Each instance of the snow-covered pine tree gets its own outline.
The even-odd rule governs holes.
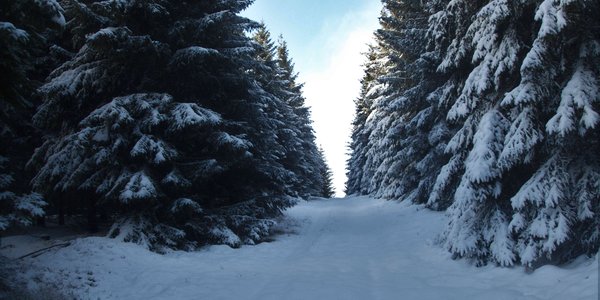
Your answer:
[[[430,2],[413,12],[428,19],[427,40],[411,41],[411,33],[419,32],[423,23],[412,23],[405,18],[422,3],[409,1],[385,1],[377,39],[384,62],[380,65],[383,73],[376,82],[384,83],[381,94],[363,92],[359,108],[368,112],[362,115],[357,113],[352,145],[353,155],[349,163],[349,192],[417,201],[427,200],[427,206],[434,209],[448,209],[450,220],[444,235],[444,244],[455,256],[475,259],[480,264],[491,262],[506,266],[519,262],[529,267],[548,262],[562,262],[584,253],[598,252],[599,172],[598,168],[599,120],[599,35],[597,30],[600,10],[598,1],[546,1],[512,2],[503,0],[479,2],[438,0]],[[410,71],[416,80],[402,81],[402,72]],[[380,95],[369,103],[364,95]],[[404,47],[406,40],[417,47]],[[398,14],[394,9],[406,5]]]
[[[310,120],[310,112],[305,106],[301,88],[296,82],[297,75],[294,71],[292,62],[285,42],[280,35],[277,46],[275,46],[265,25],[261,24],[254,34],[253,38],[259,46],[255,55],[259,63],[253,72],[259,84],[265,91],[264,97],[271,103],[267,107],[271,115],[278,115],[278,121],[274,123],[277,133],[278,140],[271,144],[271,149],[279,144],[282,148],[278,160],[286,170],[290,172],[289,180],[284,184],[289,185],[290,191],[304,197],[315,196],[321,196],[327,184],[327,179],[323,177],[328,167],[323,157],[319,154]]]
[[[363,78],[361,94],[355,102],[357,108],[354,124],[353,135],[353,141],[350,146],[353,153],[349,162],[349,179],[347,184],[349,193],[376,194],[382,181],[375,178],[378,168],[383,163],[386,147],[384,137],[390,122],[390,114],[387,107],[390,100],[389,95],[392,90],[388,81],[382,80],[386,75],[392,72],[393,63],[390,59],[388,51],[376,35],[376,45],[372,45],[366,55],[368,60],[365,65],[365,73]],[[385,7],[382,11],[382,16],[390,14]],[[352,169],[353,167],[360,175],[354,176]],[[384,24],[382,19],[379,24]]]
[[[253,39],[257,44],[257,48],[255,55],[257,63],[253,70],[253,75],[257,81],[258,85],[264,90],[261,96],[267,103],[264,109],[271,115],[276,117],[277,121],[272,123],[276,139],[269,143],[270,150],[277,154],[276,160],[280,164],[282,169],[285,170],[286,176],[282,177],[279,185],[286,187],[286,193],[297,193],[306,197],[304,182],[301,174],[298,169],[307,163],[303,160],[304,152],[301,146],[302,142],[299,129],[296,125],[299,121],[297,116],[292,109],[284,99],[290,96],[290,91],[288,90],[287,83],[283,77],[283,71],[278,65],[276,57],[275,46],[265,25],[261,23],[257,30],[254,32]]]
[[[439,103],[447,101],[452,105],[448,113],[448,120],[462,126],[447,145],[445,151],[452,156],[440,172],[428,203],[431,207],[442,206],[452,203],[449,209],[450,223],[445,234],[446,246],[455,256],[469,256],[478,259],[480,263],[484,263],[486,258],[493,255],[503,264],[511,264],[514,258],[511,252],[507,229],[507,216],[501,201],[497,201],[502,192],[501,173],[495,161],[502,150],[503,139],[508,127],[508,120],[494,106],[493,101],[502,91],[494,88],[492,95],[486,95],[492,86],[484,80],[478,81],[476,76],[463,72],[445,72],[450,75],[443,86],[453,97],[454,91],[459,90],[458,97],[444,98],[439,99]],[[465,54],[456,48],[466,44],[470,45],[485,40],[481,37],[465,42],[458,39],[472,30],[470,26],[471,19],[480,7],[467,2],[455,1],[430,18],[430,34],[436,49],[442,49],[449,42],[448,50],[442,52],[443,60],[438,69],[443,72],[451,65],[464,63],[468,66],[470,62],[458,56]],[[467,114],[460,110],[460,101],[483,102],[475,113]],[[494,32],[497,24],[491,23],[481,23],[480,28],[488,28],[488,32]],[[460,184],[456,188],[456,180],[462,173]],[[504,58],[505,53],[498,53],[497,60]],[[507,69],[498,71],[497,76],[502,76]],[[455,27],[447,29],[447,23],[453,23]],[[449,62],[449,57],[455,58],[455,61]],[[491,66],[489,72],[497,71]],[[474,33],[469,34],[473,39]],[[494,249],[489,251],[492,244]],[[454,194],[453,198],[447,195]]]
[[[295,160],[299,162],[294,171],[300,175],[301,181],[302,191],[301,195],[320,195],[327,184],[327,179],[322,176],[322,170],[329,168],[323,156],[320,155],[316,142],[316,138],[313,130],[310,109],[306,106],[304,97],[302,91],[303,84],[297,82],[298,75],[294,69],[294,64],[289,54],[287,44],[281,35],[279,36],[276,48],[277,56],[276,54],[277,62],[281,72],[281,78],[284,83],[286,92],[283,96],[282,100],[292,108],[295,117],[289,120],[292,127],[296,129],[301,144],[296,145],[298,152]]]
[[[532,29],[534,39],[526,44],[529,48],[520,65],[521,80],[515,88],[506,94],[501,104],[508,110],[512,110],[513,122],[500,161],[506,169],[519,171],[518,165],[523,164],[534,167],[530,176],[511,199],[513,214],[509,229],[517,235],[515,250],[523,264],[533,267],[545,262],[563,262],[583,253],[596,253],[600,246],[599,233],[600,193],[600,128],[600,32],[592,28],[600,28],[600,4],[596,1],[538,1],[534,14],[528,16],[536,21]]]
[[[425,48],[425,35],[427,27],[427,10],[420,1],[383,1],[384,7],[380,21],[381,27],[375,34],[378,45],[369,54],[374,62],[368,64],[367,68],[377,67],[378,75],[374,80],[378,83],[371,91],[364,91],[360,101],[370,103],[357,103],[357,118],[353,135],[353,155],[350,162],[350,169],[358,167],[358,171],[349,171],[349,185],[356,186],[348,190],[366,192],[379,197],[425,202],[434,183],[437,170],[441,167],[444,155],[443,150],[449,131],[444,123],[440,121],[436,99],[427,95],[434,90],[437,77],[435,73],[435,55]],[[369,80],[370,73],[367,69],[365,81]],[[360,181],[354,179],[355,174],[361,177]],[[377,55],[383,58],[375,62]]]
[[[280,149],[270,146],[276,139],[275,126],[279,116],[270,116],[268,98],[263,97],[264,91],[248,71],[255,67],[255,45],[244,33],[258,24],[237,15],[253,1],[185,2],[184,1],[72,1],[65,7],[72,41],[77,54],[52,73],[48,82],[40,90],[46,99],[33,120],[47,132],[46,141],[36,152],[30,163],[38,172],[33,182],[36,190],[51,196],[57,206],[66,195],[74,199],[73,206],[86,206],[91,222],[99,208],[116,218],[109,235],[123,240],[137,242],[159,252],[166,247],[188,249],[208,243],[225,243],[233,246],[260,241],[267,234],[275,216],[290,203],[282,183],[286,173],[277,160]]]
[[[34,1],[4,1],[0,2],[0,44],[4,45],[0,48],[0,73],[2,77],[0,84],[0,150],[0,231],[12,225],[28,225],[32,223],[32,218],[45,215],[43,208],[46,204],[39,194],[31,193],[28,183],[30,178],[23,168],[33,150],[33,146],[36,142],[36,137],[30,121],[31,115],[37,104],[34,94],[35,88],[39,85],[37,80],[47,75],[39,65],[48,51],[48,38],[54,30],[60,30],[65,25],[61,7],[54,0]]]
[[[15,226],[28,226],[33,224],[34,218],[44,216],[45,214],[44,208],[47,204],[43,199],[41,195],[36,193],[18,194],[18,190],[14,187],[15,181],[11,172],[14,168],[12,170],[8,168],[9,159],[4,156],[0,156],[0,231],[6,230],[7,228]]]
[[[323,149],[319,146],[319,152],[321,159],[324,163],[321,168],[320,172],[323,179],[322,189],[319,196],[326,198],[331,198],[335,196],[335,190],[333,186],[333,175],[331,170],[329,166],[326,162],[325,155]]]
[[[386,108],[389,113],[389,121],[384,137],[386,147],[383,160],[374,178],[381,178],[382,182],[376,194],[386,198],[402,199],[422,203],[426,201],[434,181],[435,175],[441,166],[441,159],[449,130],[439,116],[438,109],[439,104],[433,98],[428,96],[434,89],[438,79],[435,73],[435,54],[425,48],[425,35],[427,28],[427,13],[425,5],[420,1],[384,1],[384,10],[381,19],[382,28],[377,31],[376,35],[389,60],[389,70],[381,79],[388,84],[389,91],[386,96],[390,99]]]
[[[350,152],[350,157],[347,162],[347,179],[345,192],[347,195],[356,194],[363,195],[367,193],[366,187],[362,183],[362,179],[368,171],[365,167],[367,157],[366,156],[370,138],[370,131],[367,130],[366,125],[367,121],[373,110],[373,103],[380,95],[383,90],[383,85],[378,81],[379,77],[383,75],[382,60],[383,55],[377,45],[369,45],[368,51],[364,54],[366,57],[366,61],[364,65],[364,74],[361,80],[361,89],[359,97],[354,100],[355,106],[355,114],[352,126],[351,142],[349,146]]]
[[[485,2],[478,5],[465,1],[451,1],[431,18],[430,31],[437,48],[443,49],[449,44],[438,70],[448,75],[449,79],[444,86],[460,90],[458,96],[450,98],[452,105],[446,119],[462,127],[451,140],[446,150],[452,157],[441,173],[435,188],[448,186],[452,178],[462,173],[462,177],[454,195],[454,202],[449,210],[450,222],[445,233],[445,245],[455,256],[474,258],[480,263],[491,262],[506,266],[518,261],[530,267],[549,261],[562,262],[584,252],[592,253],[598,251],[597,222],[589,218],[598,213],[597,165],[598,138],[597,124],[598,120],[598,34],[586,30],[587,26],[598,26],[598,3],[591,1],[539,1],[520,3],[499,0]],[[583,159],[590,162],[584,168]],[[455,24],[449,31],[448,24]]]

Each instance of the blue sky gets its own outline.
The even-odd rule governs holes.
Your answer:
[[[323,53],[323,45],[327,44],[330,38],[329,34],[340,34],[339,27],[349,22],[348,16],[360,14],[374,6],[379,6],[379,0],[346,0],[342,1],[322,0],[258,0],[242,14],[258,21],[264,20],[275,39],[281,33],[290,47],[293,57],[297,61],[297,67],[303,71],[311,71],[326,62],[329,53]]]
[[[366,44],[372,40],[372,32],[378,27],[378,18],[381,5],[379,0],[346,0],[342,1],[322,0],[258,0],[242,14],[254,20],[265,22],[274,39],[281,33],[288,44],[291,56],[295,64],[296,71],[300,73],[299,80],[305,83],[304,92],[307,104],[311,109],[318,144],[323,147],[328,162],[334,174],[334,184],[338,196],[342,196],[345,182],[345,164],[348,152],[347,146],[349,139],[354,110],[353,100],[358,96],[362,74],[363,53],[367,49]]]

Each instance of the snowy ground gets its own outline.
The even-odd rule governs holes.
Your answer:
[[[48,282],[85,299],[461,299],[572,299],[598,299],[598,255],[593,259],[581,258],[566,267],[545,266],[527,275],[521,266],[509,269],[491,266],[476,268],[463,260],[453,261],[446,252],[433,242],[446,221],[444,215],[415,206],[355,197],[345,199],[304,202],[286,212],[296,233],[281,235],[274,242],[234,249],[224,246],[214,246],[195,253],[178,252],[162,255],[151,253],[135,245],[119,243],[107,238],[93,237],[75,240],[70,247],[53,250],[39,257],[24,259],[33,268],[23,275],[34,288],[37,282]]]

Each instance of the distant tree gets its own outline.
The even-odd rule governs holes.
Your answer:
[[[333,186],[333,176],[332,172],[330,168],[326,162],[325,156],[323,151],[322,148],[319,148],[319,152],[321,159],[325,162],[323,165],[321,169],[321,175],[323,179],[322,191],[320,196],[326,198],[331,198],[335,196],[335,190]]]
[[[289,56],[287,46],[281,35],[276,47],[265,25],[261,24],[252,37],[260,47],[255,54],[259,63],[255,69],[254,73],[259,83],[265,90],[265,97],[269,98],[272,103],[269,107],[271,114],[280,116],[280,121],[275,123],[278,139],[270,148],[281,146],[283,155],[277,160],[293,175],[286,184],[291,188],[291,192],[304,197],[313,196],[322,196],[324,191],[327,187],[327,178],[325,177],[328,167],[322,155],[316,146],[315,139],[310,119],[310,113],[305,103],[301,88],[296,82],[297,75],[294,71],[292,62]]]
[[[370,138],[371,128],[367,127],[367,121],[373,112],[373,103],[382,96],[385,85],[379,81],[379,78],[384,75],[383,65],[385,64],[385,57],[378,46],[374,45],[369,45],[369,50],[364,54],[367,60],[364,65],[364,74],[361,80],[361,88],[359,97],[354,100],[355,108],[355,114],[354,118],[350,146],[350,157],[347,162],[347,170],[346,194],[359,194],[364,195],[368,193],[368,188],[365,183],[364,179],[371,170],[368,170],[366,166],[367,155]]]
[[[439,120],[439,106],[436,99],[427,95],[435,90],[435,84],[439,79],[435,72],[435,54],[426,48],[427,10],[420,1],[383,1],[384,8],[380,20],[381,28],[374,33],[377,45],[370,48],[361,95],[356,102],[357,110],[354,126],[348,186],[349,193],[366,193],[380,197],[397,199],[401,198],[420,203],[426,203],[435,180],[437,172],[443,164],[443,154],[444,139],[448,139],[449,129]]]
[[[276,57],[276,48],[265,25],[262,22],[253,35],[253,39],[257,44],[257,49],[254,55],[257,63],[254,68],[253,74],[258,84],[263,90],[262,97],[270,103],[264,109],[272,116],[276,116],[279,120],[272,122],[275,139],[269,143],[270,151],[277,153],[276,160],[286,175],[278,185],[286,187],[286,193],[292,194],[297,193],[305,196],[306,187],[299,169],[307,165],[303,159],[305,152],[303,151],[300,130],[297,125],[300,121],[290,105],[284,100],[291,95],[287,82],[283,77],[283,71],[278,65]]]
[[[296,171],[302,179],[301,185],[305,187],[304,195],[319,195],[321,192],[326,179],[322,177],[321,169],[327,168],[325,160],[319,153],[314,132],[310,111],[306,105],[302,90],[303,85],[297,82],[298,75],[294,69],[294,64],[289,55],[287,44],[280,35],[276,48],[277,56],[277,61],[281,71],[281,77],[284,81],[287,91],[283,99],[292,109],[296,117],[292,120],[292,124],[298,131],[297,135],[301,142],[298,149],[300,150],[299,163],[299,167]]]

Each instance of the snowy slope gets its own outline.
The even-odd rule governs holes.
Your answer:
[[[178,252],[162,255],[149,252],[133,244],[123,244],[110,239],[95,237],[76,240],[73,245],[27,260],[34,268],[22,276],[34,287],[40,282],[48,282],[86,299],[458,299],[598,299],[598,256],[594,259],[580,259],[566,267],[545,266],[528,275],[519,267],[510,269],[491,266],[476,268],[464,260],[454,261],[434,241],[446,221],[445,215],[413,206],[358,197],[344,199],[304,202],[286,212],[296,233],[280,235],[275,242],[233,249],[226,246],[214,246],[195,253]]]

